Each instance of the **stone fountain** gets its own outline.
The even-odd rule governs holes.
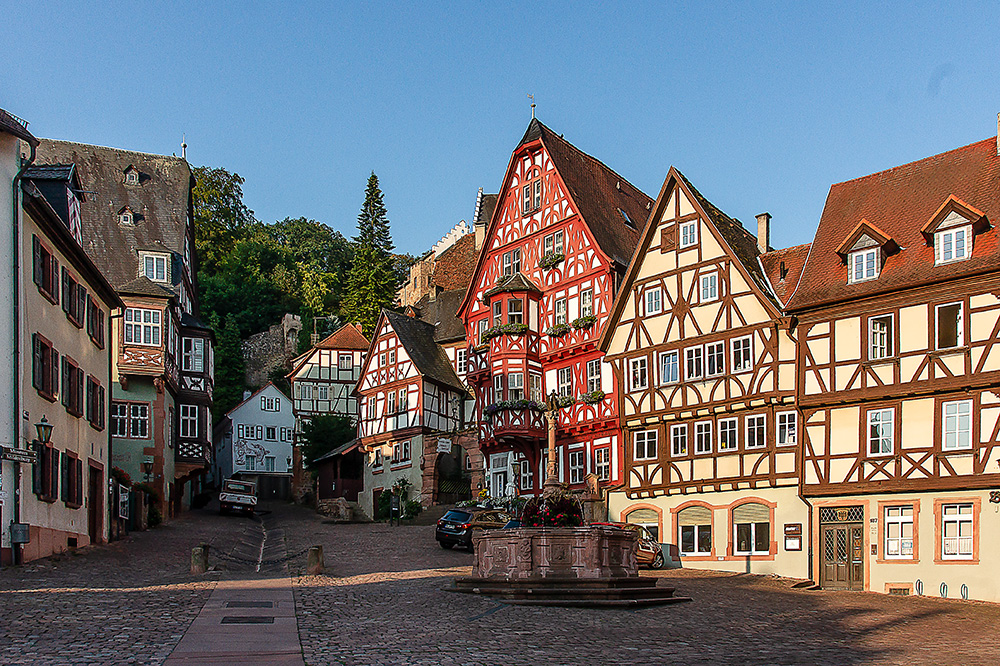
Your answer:
[[[674,589],[657,585],[658,579],[638,576],[636,532],[608,526],[583,526],[579,527],[526,527],[486,531],[474,539],[474,562],[471,576],[456,579],[448,591],[489,596],[514,604],[548,606],[631,607],[666,604],[691,600],[673,596]],[[562,491],[555,475],[555,433],[559,403],[554,391],[548,401],[546,413],[548,424],[547,478],[543,486],[543,499],[557,498]]]

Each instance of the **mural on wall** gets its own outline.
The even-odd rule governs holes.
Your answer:
[[[234,443],[235,465],[245,465],[247,454],[256,456],[257,460],[261,460],[270,452],[263,445],[256,441],[248,441],[244,439],[239,439]]]

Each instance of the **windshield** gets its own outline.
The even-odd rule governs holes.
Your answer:
[[[246,494],[254,494],[255,485],[254,484],[236,481],[225,481],[224,483],[223,490],[227,492]]]
[[[468,521],[471,517],[471,513],[467,512],[454,510],[450,510],[444,515],[443,519],[449,521],[460,522],[464,522]]]

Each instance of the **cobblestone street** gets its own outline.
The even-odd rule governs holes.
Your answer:
[[[334,525],[305,510],[279,504],[263,519],[269,535],[265,560],[315,544],[324,545],[327,573],[321,576],[304,576],[305,555],[254,572],[253,559],[261,554],[261,522],[198,510],[152,531],[132,535],[128,540],[0,572],[0,662],[7,664],[161,664],[171,655],[221,579],[263,580],[291,574],[300,642],[306,664],[817,664],[987,665],[1000,663],[1000,606],[858,593],[813,592],[791,589],[791,581],[751,576],[710,574],[693,570],[657,572],[693,602],[634,611],[518,607],[440,590],[454,577],[469,572],[470,554],[438,548],[430,526]],[[216,570],[202,576],[189,575],[190,549],[201,541],[212,545]]]

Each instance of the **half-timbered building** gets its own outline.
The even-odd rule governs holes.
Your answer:
[[[364,355],[369,346],[369,342],[362,333],[359,325],[347,324],[316,344],[307,352],[292,361],[292,370],[288,375],[291,387],[295,415],[300,424],[316,416],[333,414],[347,417],[356,422],[359,414],[357,399],[353,392],[360,375]]]
[[[798,318],[798,402],[803,414],[803,493],[812,507],[814,556],[818,580],[825,587],[962,598],[1000,600],[997,505],[1000,501],[1000,258],[997,223],[1000,219],[1000,141],[997,137],[831,187],[812,247],[787,311]]]
[[[471,467],[468,449],[474,448],[474,439],[458,437],[466,424],[467,412],[464,405],[468,392],[443,346],[435,340],[437,325],[417,318],[412,310],[407,314],[383,310],[378,321],[356,390],[361,408],[359,435],[363,449],[368,453],[363,492],[359,499],[360,511],[371,517],[376,517],[380,495],[404,479],[409,485],[409,497],[428,505],[435,501],[433,493],[425,493],[424,475],[434,475],[440,460],[438,453],[456,458],[454,468],[469,487],[468,476],[461,471]],[[448,451],[444,451],[438,446],[446,442]]]
[[[569,405],[560,411],[557,428],[557,473],[560,481],[582,489],[587,474],[595,474],[603,485],[620,483],[622,468],[616,383],[596,344],[609,313],[616,290],[638,240],[639,227],[648,214],[652,200],[604,164],[581,151],[534,118],[511,156],[489,225],[482,230],[483,242],[474,276],[460,310],[469,346],[467,379],[475,394],[481,448],[487,456],[489,488],[494,495],[506,494],[514,486],[526,495],[541,491],[547,434],[540,403],[554,390]]]
[[[761,258],[768,257],[769,214],[758,216],[758,239],[704,198],[677,169],[671,168],[651,213],[600,342],[621,389],[617,400],[625,438],[623,487],[609,496],[610,517],[649,527],[683,566],[807,576],[807,559],[802,534],[809,514],[798,496],[797,437],[799,418],[795,405],[795,336]],[[782,252],[771,278],[778,282],[802,261],[803,248]]]

